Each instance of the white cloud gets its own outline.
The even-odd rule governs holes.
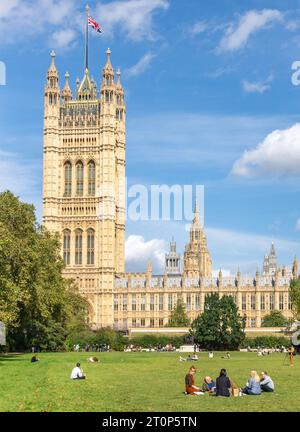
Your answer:
[[[0,40],[2,44],[15,43],[21,40],[29,40],[40,35],[48,35],[56,31],[61,31],[60,27],[65,21],[71,17],[73,22],[76,17],[75,0],[32,0],[34,1],[25,0],[21,1],[15,0],[9,2],[9,5],[0,5]],[[61,38],[57,40],[61,49],[63,40]],[[65,38],[66,44],[69,40]]]
[[[258,93],[262,94],[267,91],[271,89],[271,87],[270,83],[273,79],[273,75],[271,74],[265,81],[261,82],[251,82],[247,80],[243,80],[242,82],[243,90],[248,93]]]
[[[167,10],[169,6],[169,0],[129,0],[123,1],[113,1],[109,3],[98,3],[94,16],[102,23],[104,34],[111,33],[116,29],[125,33],[128,38],[135,41],[139,41],[143,39],[153,39],[155,35],[153,28],[153,15],[155,11],[160,9]]]
[[[76,38],[80,35],[84,28],[85,16],[84,8],[75,0],[12,0],[0,3],[0,44],[10,44],[32,40],[44,35],[48,42],[53,44],[53,49],[60,49],[72,47]],[[169,6],[169,0],[120,0],[107,3],[97,2],[91,13],[101,24],[103,28],[103,37],[112,35],[114,31],[123,32],[130,40],[155,39],[155,34],[153,27],[153,15],[158,10],[167,10]]]
[[[249,151],[245,151],[241,158],[234,163],[231,173],[236,176],[247,177],[263,175],[272,175],[279,176],[283,175],[288,176],[300,176],[300,124],[298,123],[287,129],[281,130],[276,130],[269,134],[267,136],[255,149]]]
[[[128,157],[132,164],[136,164],[138,170],[140,166],[140,143],[143,142],[143,154],[149,163],[157,165],[166,164],[175,166],[180,170],[185,170],[188,163],[192,170],[202,160],[203,170],[213,166],[213,169],[221,169],[225,177],[230,170],[235,160],[239,158],[244,149],[254,147],[270,131],[278,127],[284,128],[296,121],[297,116],[289,116],[285,117],[277,116],[272,117],[228,115],[208,115],[197,113],[175,112],[167,112],[146,116],[142,115],[128,118],[128,140],[131,144],[128,150]],[[198,145],[204,141],[205,145]],[[160,133],[156,134],[159,129]]]
[[[153,58],[157,57],[156,56],[155,54],[149,52],[144,55],[136,64],[129,68],[125,70],[125,75],[128,77],[132,77],[137,76],[143,73],[149,66]]]
[[[195,36],[204,32],[208,28],[208,24],[206,22],[202,21],[198,21],[188,29],[188,33],[193,36]]]
[[[77,34],[73,29],[62,29],[53,33],[52,38],[52,45],[56,47],[58,50],[66,48],[71,48],[74,44]]]
[[[164,261],[166,249],[166,244],[164,240],[160,239],[153,239],[146,242],[143,236],[135,235],[130,235],[127,239],[125,245],[126,267],[127,271],[145,272],[147,268],[147,264],[149,259],[151,260],[153,271],[157,273],[162,273],[164,269]]]
[[[255,10],[251,10],[246,13],[241,17],[236,25],[231,24],[227,29],[223,37],[220,42],[218,49],[220,52],[231,51],[235,51],[239,49],[244,46],[247,42],[251,35],[264,28],[268,25],[274,22],[282,20],[283,16],[281,12],[277,10],[269,9],[264,9],[260,11]]]
[[[21,4],[21,0],[9,0],[11,1],[7,2],[4,1],[0,3],[0,18],[5,17],[7,17],[11,12],[14,9]]]
[[[261,272],[263,263],[263,257],[269,250],[272,242],[274,242],[276,251],[278,258],[279,265],[285,264],[290,265],[295,254],[299,250],[300,242],[251,233],[241,232],[228,229],[224,229],[209,227],[206,230],[209,249],[216,252],[212,254],[213,262],[216,268],[216,261],[223,267],[230,270],[231,274],[236,274],[238,266],[242,273],[254,274],[257,267]],[[281,257],[291,260],[291,262],[282,262]]]
[[[297,230],[295,231],[300,231],[300,218],[299,218],[296,223],[295,229]]]

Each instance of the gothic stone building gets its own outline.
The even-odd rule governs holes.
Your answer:
[[[74,98],[69,83],[69,76],[66,72],[64,89],[60,89],[58,72],[55,65],[55,53],[51,52],[52,60],[47,75],[44,96],[44,156],[43,179],[43,221],[46,228],[61,235],[62,253],[65,264],[64,276],[76,281],[80,291],[89,301],[89,323],[95,328],[110,326],[122,330],[134,327],[162,327],[167,323],[171,312],[179,298],[184,301],[189,316],[192,320],[203,311],[205,297],[208,293],[217,292],[221,295],[232,295],[242,314],[247,316],[247,327],[260,326],[263,316],[273,310],[280,310],[287,317],[291,317],[291,305],[288,292],[290,279],[298,274],[298,263],[296,258],[292,269],[277,267],[275,248],[272,244],[270,255],[265,257],[262,275],[258,271],[254,277],[240,275],[239,270],[235,277],[225,277],[220,270],[218,278],[212,277],[212,263],[203,227],[199,222],[197,207],[184,253],[183,272],[181,268],[181,257],[176,251],[176,243],[172,241],[166,259],[164,275],[153,275],[150,261],[146,273],[125,273],[124,239],[125,235],[125,118],[126,110],[119,70],[116,80],[108,48],[106,65],[103,69],[101,88],[98,93],[96,82],[91,78],[87,68],[81,83],[77,78]]]

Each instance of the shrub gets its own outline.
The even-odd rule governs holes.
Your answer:
[[[65,343],[66,347],[70,350],[72,350],[74,345],[79,344],[81,348],[84,347],[88,344],[91,346],[96,344],[101,345],[109,345],[111,349],[118,351],[122,351],[126,344],[126,340],[120,331],[118,332],[107,328],[94,331],[92,330],[86,330],[79,332],[75,332],[70,335],[67,339]]]
[[[135,346],[140,346],[143,348],[147,348],[151,345],[152,347],[156,347],[159,344],[163,346],[165,346],[168,344],[172,344],[174,348],[179,348],[183,343],[183,336],[167,335],[160,335],[146,334],[142,334],[144,335],[140,335],[132,337],[128,342],[128,344],[132,344]]]
[[[290,341],[288,337],[282,336],[257,336],[259,337],[251,338],[247,337],[240,346],[240,348],[248,348],[246,347],[255,348],[259,347],[274,348],[279,346],[281,347],[282,346],[286,347],[290,346]]]

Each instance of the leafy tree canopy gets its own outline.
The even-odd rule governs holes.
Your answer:
[[[187,327],[190,325],[190,321],[187,316],[185,306],[182,300],[180,299],[179,299],[171,314],[171,316],[167,325],[167,327]]]
[[[8,191],[0,194],[0,320],[6,324],[8,331],[8,340],[11,349],[23,349],[35,345],[45,349],[57,349],[62,347],[67,334],[75,328],[85,327],[86,301],[80,296],[72,282],[65,280],[62,276],[63,263],[60,256],[60,245],[58,236],[51,234],[37,223],[33,206],[22,202],[10,192]]]
[[[237,306],[231,296],[223,296],[221,299],[217,293],[213,293],[206,296],[204,308],[204,312],[193,321],[190,332],[193,337],[195,342],[202,348],[211,350],[212,349],[226,349],[237,349],[244,339],[245,335],[244,331],[245,327],[245,320],[239,315]]]
[[[263,327],[282,327],[286,325],[287,324],[287,320],[280,311],[271,311],[270,313],[263,318],[261,325]]]

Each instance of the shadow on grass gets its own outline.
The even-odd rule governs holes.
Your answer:
[[[0,353],[0,366],[3,365],[4,362],[9,361],[22,361],[22,358],[23,354],[21,353],[10,354]]]

